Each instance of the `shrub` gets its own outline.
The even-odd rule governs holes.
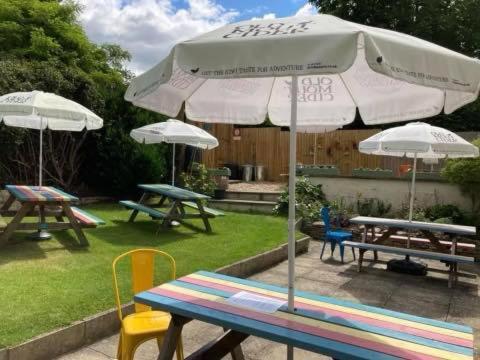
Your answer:
[[[391,203],[384,202],[383,200],[375,198],[361,199],[360,196],[357,200],[357,211],[359,215],[364,216],[380,217],[384,216],[389,213],[392,207]]]
[[[314,185],[308,177],[302,177],[296,180],[296,208],[298,216],[310,220],[315,220],[319,218],[320,210],[326,200],[325,195],[322,190],[322,184]],[[288,187],[280,196],[278,201],[272,213],[279,215],[283,215],[288,214],[288,206],[289,202],[288,195]]]
[[[206,195],[213,196],[216,185],[209,173],[206,167],[202,164],[194,164],[192,173],[191,174],[183,172],[180,176],[185,188],[192,191]]]
[[[438,204],[433,206],[432,206],[425,209],[425,217],[432,221],[436,221],[440,219],[450,219],[449,221],[453,223],[463,223],[464,219],[464,215],[458,207],[450,204],[446,205],[442,204]]]
[[[471,201],[472,211],[473,218],[480,219],[480,158],[467,158],[451,159],[447,160],[446,164],[442,170],[441,174],[450,182],[458,185],[463,193],[470,197]],[[473,142],[473,144],[480,148],[480,137]]]

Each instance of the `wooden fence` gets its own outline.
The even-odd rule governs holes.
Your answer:
[[[286,177],[281,175],[288,173],[289,132],[277,127],[265,128],[236,128],[232,125],[220,124],[213,124],[206,127],[219,141],[219,145],[216,149],[203,151],[202,162],[208,167],[219,167],[227,163],[261,165],[265,165],[265,179],[269,181],[286,181]],[[297,163],[304,164],[336,165],[339,169],[341,175],[350,176],[354,168],[373,168],[391,169],[395,175],[399,177],[399,169],[401,164],[411,164],[413,160],[402,158],[361,154],[358,150],[358,143],[363,140],[380,131],[379,129],[370,129],[366,130],[340,130],[323,134],[297,134]],[[419,160],[418,165],[419,171],[439,171],[442,165],[442,161],[437,165],[427,165]],[[459,135],[468,139],[474,135],[463,133]]]

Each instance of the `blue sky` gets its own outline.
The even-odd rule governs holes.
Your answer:
[[[177,43],[222,26],[228,23],[255,18],[272,18],[299,15],[308,15],[317,11],[305,0],[78,0],[83,7],[83,11],[80,19],[90,39],[100,44],[105,43],[117,43],[132,54],[132,61],[128,64],[128,68],[138,74],[153,66],[166,56],[172,47]]]
[[[307,1],[299,0],[265,0],[261,1],[255,0],[222,0],[218,2],[224,7],[228,9],[231,8],[237,9],[240,13],[238,20],[249,19],[253,16],[260,17],[268,13],[275,13],[277,17],[281,17],[290,16],[296,13],[301,7],[307,3]]]

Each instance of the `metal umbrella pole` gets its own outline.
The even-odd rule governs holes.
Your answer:
[[[173,149],[172,154],[173,152],[172,159],[172,181],[171,185],[174,186],[175,176],[175,168],[176,170],[175,163],[175,143],[173,143]]]
[[[51,234],[44,230],[41,226],[45,223],[44,214],[44,209],[42,205],[39,205],[39,227],[37,231],[31,234],[30,233],[30,238],[38,241],[42,240],[46,240],[51,238]],[[41,118],[40,124],[39,147],[39,191],[43,185],[43,119]]]
[[[297,100],[298,82],[297,75],[292,75],[291,96],[291,109],[289,155],[289,195],[288,228],[288,310],[293,313],[294,309],[294,304],[295,270],[295,208],[296,198],[295,194],[296,172],[296,139],[297,117]],[[290,345],[287,346],[287,359],[292,360],[294,348]]]

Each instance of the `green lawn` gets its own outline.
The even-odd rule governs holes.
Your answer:
[[[98,228],[85,230],[91,247],[78,248],[72,231],[56,232],[51,240],[40,242],[28,241],[25,234],[15,233],[12,243],[0,250],[0,317],[2,321],[0,328],[0,348],[18,343],[39,334],[70,323],[114,306],[112,286],[111,263],[114,257],[130,249],[145,247],[160,249],[169,253],[176,259],[178,276],[201,269],[212,270],[285,243],[287,238],[286,219],[272,216],[234,213],[228,213],[223,217],[211,220],[213,234],[205,234],[201,221],[192,221],[198,228],[179,226],[156,233],[158,224],[145,216],[138,216],[136,223],[127,223],[129,212],[114,204],[97,204],[83,208],[105,220],[107,224]],[[120,270],[126,279],[127,272],[125,267]],[[124,291],[125,297],[130,298],[130,294]]]

